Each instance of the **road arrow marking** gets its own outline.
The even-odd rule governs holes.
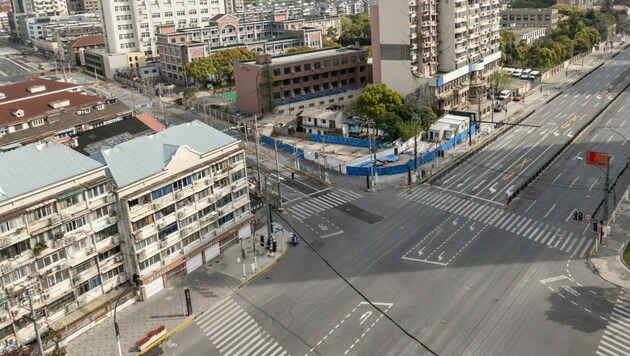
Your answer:
[[[567,134],[568,137],[573,137],[573,135],[572,131],[569,131]]]
[[[556,130],[553,134],[555,135],[553,136],[557,136],[556,137],[560,135]]]
[[[457,225],[458,221],[458,218],[456,218],[452,223],[453,225]]]
[[[422,256],[422,255],[424,252],[425,247],[422,248],[422,249],[418,251],[418,255],[421,256]]]
[[[474,230],[475,224],[474,222],[469,228],[470,230]]]
[[[486,180],[483,180],[481,181],[476,185],[473,187],[473,191],[478,189],[485,181]]]
[[[342,234],[344,232],[341,230],[337,231],[336,232],[325,235],[320,235],[321,238],[326,238]]]
[[[322,224],[318,224],[318,227],[323,231],[327,231],[328,229],[328,227],[326,225]]]
[[[490,193],[494,193],[496,190],[495,186],[496,186],[496,182],[494,186],[493,184],[493,186],[488,189],[492,192]]]
[[[438,257],[438,261],[442,261],[444,252],[442,252]]]
[[[372,312],[373,311],[368,311],[364,313],[363,313],[360,318],[360,324],[362,324],[371,316]]]

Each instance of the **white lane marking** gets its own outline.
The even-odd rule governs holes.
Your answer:
[[[536,202],[538,200],[534,200],[531,204],[525,211],[526,214]]]
[[[559,173],[557,177],[552,181],[552,184],[554,184],[557,179],[563,174],[561,173]]]
[[[572,183],[571,183],[569,187],[571,188],[579,178],[579,177],[578,175]]]
[[[551,212],[556,206],[558,204],[554,204],[544,217],[547,218],[548,216]]]
[[[593,187],[597,182],[599,178],[597,178],[589,188],[589,191],[591,191]]]
[[[593,142],[598,135],[597,133],[591,138],[591,142]]]

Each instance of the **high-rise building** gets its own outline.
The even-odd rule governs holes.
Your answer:
[[[196,27],[204,27],[208,26],[213,16],[225,12],[225,1],[209,0],[162,0],[151,2],[140,0],[121,0],[119,1],[102,1],[102,7],[103,25],[108,51],[112,53],[144,52],[148,60],[157,60],[155,29],[158,25],[175,25],[179,28]]]
[[[471,104],[483,104],[478,108],[482,113],[488,110],[486,99],[486,76],[498,68],[501,55],[499,48],[500,42],[500,0],[458,0],[448,1],[426,0],[373,0],[371,9],[372,29],[373,74],[375,83],[384,83],[401,93],[407,100],[414,101],[442,110],[451,110],[460,109]]]

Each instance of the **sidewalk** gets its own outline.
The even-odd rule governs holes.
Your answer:
[[[288,248],[288,244],[278,241],[279,253],[272,257],[267,250],[261,249],[257,236],[242,241],[246,256],[245,261],[246,276],[244,278],[240,245],[231,245],[211,262],[204,265],[188,275],[171,280],[165,289],[144,302],[137,302],[118,312],[117,319],[119,325],[122,350],[124,355],[134,355],[138,353],[135,343],[149,331],[161,325],[165,325],[167,331],[174,330],[177,326],[187,322],[189,318],[185,314],[184,288],[189,288],[195,317],[207,310],[213,305],[231,294],[242,285],[259,275],[281,258]],[[109,318],[67,343],[68,355],[97,356],[119,355],[114,330],[113,318]],[[254,263],[253,242],[255,242],[258,270],[254,273],[250,267]],[[254,236],[267,235],[264,225],[256,231]]]
[[[613,213],[615,217],[615,221],[610,224],[611,228],[611,232],[610,236],[604,239],[603,244],[599,246],[598,251],[593,253],[590,259],[592,266],[599,275],[603,279],[622,288],[630,290],[630,268],[622,261],[622,256],[626,246],[629,242],[630,236],[630,199],[628,199],[629,189],[624,196],[622,201]]]

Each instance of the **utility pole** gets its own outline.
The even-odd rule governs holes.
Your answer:
[[[608,204],[609,182],[609,175],[610,161],[608,155],[606,158],[606,174],[605,185],[604,206],[604,217],[603,222],[604,220],[604,226],[608,226]]]
[[[373,149],[372,142],[371,123],[372,122],[368,121],[368,133],[369,153],[369,158],[371,162],[372,160],[372,154]],[[376,153],[374,149],[374,160],[372,165],[372,169],[371,176],[372,174],[371,190],[373,191],[375,190],[375,186],[376,162]]]
[[[417,117],[414,116],[413,120],[414,120],[413,132],[414,138],[414,165],[413,163],[414,171],[414,175],[418,174],[417,173]]]
[[[41,356],[45,355],[41,338],[39,331],[39,328],[37,324],[37,319],[32,302],[29,289],[27,288],[25,289],[27,298],[28,298],[30,310],[34,327],[34,329],[36,336],[38,347],[39,352]]]
[[[279,167],[279,163],[277,145],[277,140],[274,140],[275,158],[276,162],[277,178],[278,194],[279,198],[279,202],[278,206],[282,208],[282,203],[281,184]]]
[[[258,191],[261,195],[263,193],[261,185],[262,182],[261,179],[260,165],[259,158],[259,137],[257,127],[257,115],[254,115],[254,125],[255,123],[254,132],[255,151],[256,159],[257,172],[258,182],[257,180],[258,186]]]
[[[267,177],[265,174],[265,182],[264,186],[265,186],[264,200],[266,204],[267,224],[267,238],[270,239],[272,238],[272,227],[271,225],[272,223],[271,206],[268,195],[267,182]]]

